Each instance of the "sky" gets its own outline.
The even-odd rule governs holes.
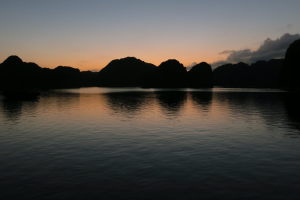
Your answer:
[[[211,63],[215,63],[229,60],[233,53],[247,50],[253,53],[263,46],[268,38],[272,41],[277,41],[287,33],[294,38],[300,31],[300,0],[294,0],[154,0],[25,0],[0,0],[0,62],[10,55],[18,55],[25,61],[35,62],[43,67],[53,68],[59,65],[70,66],[86,70],[98,71],[114,59],[132,56],[157,65],[168,59],[176,59],[187,66],[204,61]]]

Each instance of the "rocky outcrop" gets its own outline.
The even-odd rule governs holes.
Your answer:
[[[297,40],[290,45],[286,53],[286,55],[284,63],[284,68],[282,74],[282,85],[286,88],[290,90],[299,90],[300,88],[300,40]]]
[[[204,62],[201,63],[196,65],[189,71],[188,72],[188,86],[192,88],[208,88],[213,86],[212,82],[213,80],[213,76],[212,69],[210,65]]]
[[[148,63],[142,61],[136,58],[132,57],[126,57],[128,58],[117,59],[112,61],[105,67],[99,72],[99,82],[101,86],[122,87],[129,87],[140,86],[144,84],[145,80],[149,78],[150,76],[152,79],[157,68],[155,65]]]
[[[178,61],[174,59],[171,59],[161,63],[158,67],[157,75],[155,79],[155,85],[156,87],[169,88],[174,88],[187,87],[187,71],[185,67]]]

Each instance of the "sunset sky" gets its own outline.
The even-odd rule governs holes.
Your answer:
[[[129,56],[134,56],[143,60],[157,65],[170,58],[175,58],[187,66],[195,62],[205,61],[211,63],[226,59],[226,55],[219,53],[227,50],[256,49],[268,38],[276,40],[286,33],[295,34],[300,33],[300,0],[294,0],[156,0],[53,0],[49,1],[43,0],[0,0],[0,61],[11,55],[17,55],[26,61],[33,61],[43,67],[48,67],[52,68],[61,65],[77,67],[83,70],[98,70],[102,68],[113,59]]]

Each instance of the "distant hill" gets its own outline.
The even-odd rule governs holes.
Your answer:
[[[187,87],[196,88],[207,88],[215,86],[228,87],[245,87],[268,88],[284,88],[290,90],[300,90],[300,39],[291,44],[287,51],[285,59],[275,59],[267,61],[259,61],[249,65],[244,63],[228,64],[220,66],[213,70],[210,65],[204,62],[197,64],[188,71],[179,61],[172,59],[163,62],[158,66],[143,61],[134,57],[128,57],[111,61],[108,65],[98,72],[92,72],[88,71],[82,72],[78,69],[66,66],[59,66],[54,69],[43,68],[34,63],[28,62],[24,62],[17,56],[10,56],[0,64],[0,90],[7,90],[16,91],[30,89],[72,88],[76,88],[86,86],[127,87],[178,88],[183,88]]]
[[[90,72],[80,72],[80,70],[70,67],[63,66],[59,66],[54,69],[43,68],[34,63],[23,62],[22,59],[17,56],[9,56],[4,62],[0,64],[0,89],[5,90],[15,90],[38,89],[61,88],[71,88],[83,86],[91,86],[96,84],[96,73]]]
[[[285,61],[284,63],[284,67],[282,79],[284,87],[285,87],[292,90],[299,90],[300,88],[300,40],[297,40],[291,44],[287,50],[286,55]]]
[[[160,87],[168,87],[172,88],[181,87],[187,87],[186,81],[187,77],[187,71],[185,67],[178,61],[174,59],[171,59],[161,63],[158,68],[159,68],[158,72],[159,72],[158,76],[158,80],[157,80],[159,88]]]
[[[38,87],[38,85],[42,80],[42,68],[37,65],[38,64],[32,63],[28,63],[21,61],[23,60],[16,56],[10,56],[1,64],[0,65],[0,88],[34,88]]]
[[[251,77],[250,76],[251,70],[250,66],[244,63],[239,63],[235,64],[226,64],[221,66],[217,68],[213,71],[213,81],[214,85],[218,86],[229,87],[246,87],[250,82]]]
[[[192,67],[190,71],[188,71],[188,79],[187,77],[188,82],[188,86],[194,88],[208,88],[213,86],[213,74],[211,66],[205,62],[201,62],[203,63],[196,64],[196,65]]]
[[[284,66],[284,59],[271,59],[273,60],[265,61],[259,61],[251,65],[251,69],[252,71],[250,75],[252,78],[250,79],[251,83],[251,87],[255,87],[274,88],[278,88],[282,87],[281,84],[281,77]]]
[[[147,76],[151,76],[158,69],[155,65],[148,63],[133,57],[125,57],[127,58],[117,59],[112,61],[105,67],[99,72],[99,82],[101,86],[122,87],[130,87],[141,86],[147,77]]]
[[[213,72],[213,84],[217,86],[228,87],[245,87],[276,88],[280,87],[280,76],[283,68],[283,64],[284,60],[282,59],[281,59],[267,61],[259,61],[250,65],[243,63],[233,64],[229,64],[223,65],[217,68]]]

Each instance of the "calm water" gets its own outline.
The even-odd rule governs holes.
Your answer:
[[[181,90],[174,91],[160,90],[85,88],[83,89],[59,90],[46,93],[35,99],[24,101],[12,101],[0,96],[0,199],[180,199],[198,199],[202,198],[235,199],[300,199],[300,125],[299,110],[294,97],[280,91],[247,89]]]

